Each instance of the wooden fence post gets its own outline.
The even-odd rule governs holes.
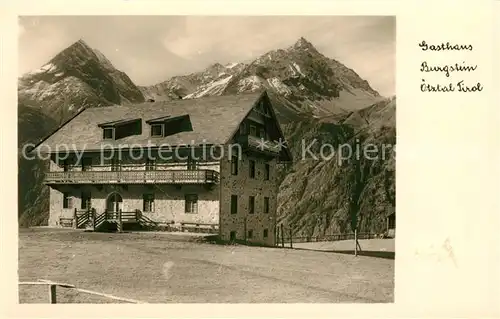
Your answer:
[[[280,230],[281,236],[282,248],[284,248],[284,229],[283,224],[280,224]]]
[[[78,209],[74,208],[73,224],[73,228],[75,228],[76,229],[78,225],[77,216],[77,210]]]
[[[49,285],[49,303],[52,304],[56,304],[56,285]]]
[[[292,231],[292,227],[290,226],[289,230],[290,248],[293,248]]]
[[[354,250],[355,256],[357,256],[357,250],[358,246],[357,237],[357,229],[354,229],[354,234],[355,248],[355,252]]]
[[[275,232],[276,244],[275,242],[276,247],[279,247],[280,245],[280,237],[279,228],[277,224],[275,226]]]
[[[245,216],[244,221],[244,243],[247,244],[247,219]]]
[[[121,232],[122,230],[122,212],[121,208],[118,212],[118,231]]]

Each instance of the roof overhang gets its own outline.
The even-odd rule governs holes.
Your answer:
[[[141,118],[137,118],[133,119],[129,119],[113,121],[104,123],[98,124],[98,127],[103,128],[114,127],[131,123],[139,121],[141,121]]]

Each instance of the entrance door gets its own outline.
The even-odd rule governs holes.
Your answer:
[[[117,193],[113,193],[109,195],[107,201],[107,211],[115,213],[122,209],[123,205],[123,201],[121,195]]]

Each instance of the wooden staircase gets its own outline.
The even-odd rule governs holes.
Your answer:
[[[95,214],[95,210],[94,209],[82,210],[78,210],[75,208],[73,222],[74,224],[74,228],[81,229],[89,229],[93,227],[92,222],[93,214]]]
[[[142,229],[152,230],[158,227],[158,223],[146,216],[144,216],[140,210],[129,212],[117,211],[119,212],[105,211],[101,214],[97,214],[95,209],[94,208],[87,210],[79,210],[75,209],[74,216],[74,228],[96,231],[101,231],[106,229],[113,228],[118,232],[123,231],[123,224],[134,224],[139,225]]]

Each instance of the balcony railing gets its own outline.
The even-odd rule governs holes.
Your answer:
[[[47,172],[45,176],[45,183],[48,184],[150,184],[214,184],[218,182],[219,176],[219,172],[212,170],[156,170],[152,171],[81,171]]]
[[[238,141],[243,149],[247,149],[246,148],[266,153],[277,155],[281,152],[281,146],[276,142],[264,139],[250,135],[243,135],[238,138]]]

